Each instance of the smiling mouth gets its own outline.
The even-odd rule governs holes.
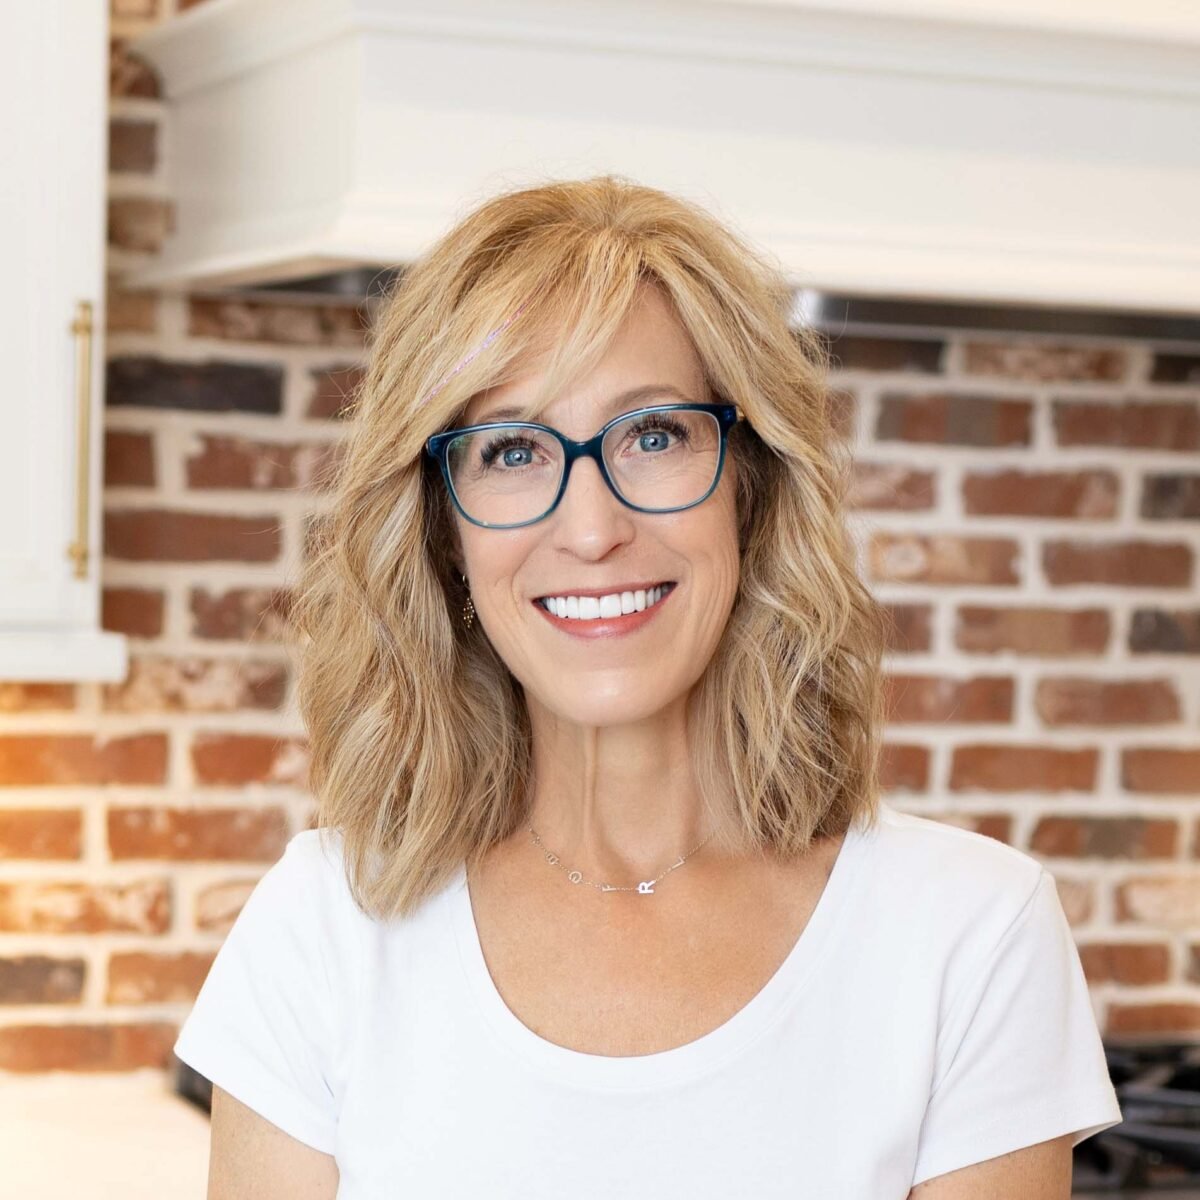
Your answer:
[[[534,602],[550,613],[560,618],[584,621],[610,619],[642,611],[658,603],[676,587],[676,581],[667,580],[655,585],[651,588],[632,592],[610,593],[603,596],[578,596],[570,595],[540,597]]]

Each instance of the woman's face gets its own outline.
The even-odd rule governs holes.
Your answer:
[[[482,528],[454,515],[477,621],[532,703],[537,701],[566,720],[586,725],[617,725],[653,715],[686,695],[710,661],[733,607],[739,573],[734,464],[728,454],[718,485],[704,501],[686,510],[659,514],[638,512],[622,504],[608,489],[594,460],[577,459],[558,507],[539,522],[508,530]],[[537,419],[575,440],[590,438],[614,415],[656,403],[707,402],[700,359],[665,298],[656,288],[645,287],[602,361],[567,393],[554,399]],[[629,620],[574,620],[552,617],[538,601],[542,598],[631,591],[663,581],[675,583],[660,602]],[[541,377],[538,369],[479,395],[468,406],[463,425],[489,420],[495,410],[527,400]],[[618,402],[621,392],[657,384],[682,392]]]

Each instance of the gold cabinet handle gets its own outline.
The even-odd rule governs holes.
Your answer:
[[[75,564],[75,578],[86,579],[88,568],[89,487],[91,392],[93,326],[93,307],[90,301],[78,301],[76,316],[69,328],[76,340],[77,444],[76,483],[76,537],[66,551]]]

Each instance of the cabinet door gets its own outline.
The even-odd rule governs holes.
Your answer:
[[[6,277],[0,295],[0,341],[5,369],[0,389],[0,679],[118,679],[124,670],[124,639],[99,632],[99,554],[105,220],[107,159],[107,6],[98,0],[42,0],[0,7],[6,66],[0,77],[0,257]]]

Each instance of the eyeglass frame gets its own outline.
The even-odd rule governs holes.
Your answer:
[[[624,505],[632,510],[653,515],[683,511],[702,503],[714,491],[721,479],[730,429],[745,417],[740,407],[734,404],[685,402],[656,405],[631,410],[614,416],[591,438],[578,441],[569,438],[553,427],[534,422],[510,421],[487,422],[449,430],[433,435],[426,440],[424,453],[440,467],[441,475],[455,508],[468,522],[484,528],[504,530],[524,527],[544,520],[554,512],[565,493],[574,463],[581,458],[591,458],[597,465],[602,478],[614,496]],[[609,429],[622,421],[645,414],[680,410],[703,411],[715,417],[719,428],[719,454],[713,481],[703,495],[688,504],[662,509],[636,505],[621,494],[610,475],[603,456],[603,441]],[[477,520],[467,513],[460,502],[451,479],[448,461],[448,448],[451,441],[464,434],[509,427],[532,429],[548,434],[557,440],[563,448],[564,462],[558,489],[548,508],[539,516],[523,522],[499,524]]]

